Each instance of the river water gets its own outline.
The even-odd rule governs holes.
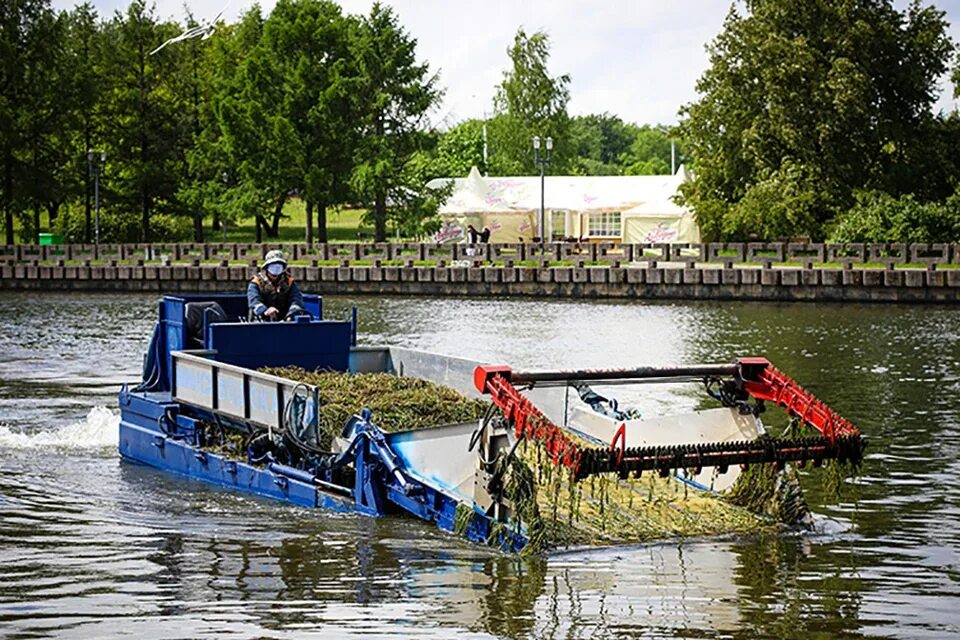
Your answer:
[[[533,561],[497,554],[410,519],[335,515],[252,498],[118,461],[116,395],[119,384],[136,378],[156,312],[155,296],[51,294],[32,297],[0,293],[0,636],[8,638],[461,638],[860,638],[941,638],[960,635],[960,313],[949,307],[664,302],[608,303],[551,300],[360,298],[326,298],[327,317],[359,306],[361,343],[390,343],[528,368],[655,365],[729,362],[738,355],[764,355],[860,427],[871,443],[860,478],[847,482],[838,501],[815,475],[803,478],[818,530],[806,535],[666,542],[644,546],[564,553]],[[649,414],[698,407],[702,396],[696,388],[646,387],[625,399]]]

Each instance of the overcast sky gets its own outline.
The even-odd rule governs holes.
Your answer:
[[[550,73],[554,76],[566,73],[571,76],[569,112],[573,115],[607,112],[637,124],[676,123],[678,108],[696,98],[695,83],[709,63],[704,46],[718,34],[732,1],[728,0],[487,0],[392,0],[383,3],[393,6],[403,27],[418,41],[419,57],[438,73],[446,97],[432,120],[448,124],[490,112],[495,88],[509,62],[506,51],[520,26],[528,32],[547,31],[551,42]],[[960,0],[933,0],[933,4],[946,11],[952,39],[960,43]],[[197,20],[212,19],[223,7],[227,0],[191,0],[187,3]],[[160,18],[183,20],[185,13],[183,0],[155,0]],[[103,18],[128,5],[128,0],[92,0]],[[954,110],[953,87],[944,78],[937,109]],[[369,13],[372,0],[341,0],[345,13]],[[244,10],[252,0],[232,0],[224,15],[230,23]],[[77,3],[73,0],[52,0],[56,8],[68,8]],[[266,15],[276,0],[261,0]],[[901,10],[908,5],[908,0],[894,1]]]

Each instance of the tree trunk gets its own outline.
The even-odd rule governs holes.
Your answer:
[[[33,233],[33,244],[40,244],[40,205],[38,201],[34,199],[33,208],[33,224],[34,228]]]
[[[377,188],[375,195],[374,212],[375,236],[375,242],[386,242],[386,195],[384,190]]]
[[[313,201],[308,199],[306,202],[306,219],[305,240],[308,245],[312,245],[313,241]]]
[[[204,243],[203,222],[203,216],[202,212],[198,210],[194,214],[194,241],[198,243]]]
[[[220,231],[221,227],[220,215],[219,211],[215,211],[213,215],[212,224],[212,231]]]
[[[11,150],[7,149],[5,153],[4,175],[4,184],[3,205],[5,221],[5,227],[6,245],[14,245],[13,220],[13,199],[12,195],[13,191],[13,158]]]
[[[320,201],[318,204],[317,219],[317,239],[319,243],[328,243],[327,222],[327,206],[325,201]]]
[[[263,235],[262,230],[265,225],[265,222],[261,214],[257,213],[255,217],[255,242],[259,244],[263,242]]]
[[[92,224],[91,191],[92,190],[90,165],[90,161],[88,158],[88,168],[85,174],[85,178],[84,182],[85,186],[85,214],[84,223],[83,242],[87,244],[91,244]],[[91,134],[88,126],[85,130],[85,148],[87,153],[89,153],[91,142]]]
[[[277,238],[279,234],[279,223],[287,197],[286,195],[283,195],[278,198],[273,214],[272,223],[268,231],[268,237]]]

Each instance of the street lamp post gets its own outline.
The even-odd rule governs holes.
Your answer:
[[[106,153],[102,151],[88,150],[87,156],[88,160],[88,170],[95,180],[95,245],[98,246],[100,238],[99,213],[100,206],[99,201],[99,178],[105,165]]]
[[[545,139],[546,156],[541,158],[540,154],[541,140],[539,136],[533,136],[533,143],[535,162],[540,168],[541,182],[540,230],[541,242],[547,242],[546,233],[545,202],[545,166],[550,163],[553,144],[552,136]]]

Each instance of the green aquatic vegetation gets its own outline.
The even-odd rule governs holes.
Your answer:
[[[465,502],[460,502],[457,506],[455,511],[453,532],[458,536],[465,536],[474,514],[472,505]]]
[[[294,367],[260,369],[265,373],[318,387],[320,402],[318,413],[322,448],[327,448],[334,437],[338,437],[349,418],[365,408],[371,409],[373,422],[384,432],[431,428],[448,424],[477,421],[482,417],[489,404],[485,401],[468,399],[453,389],[418,378],[402,377],[384,373],[364,373],[356,374],[326,371],[310,372]]]

